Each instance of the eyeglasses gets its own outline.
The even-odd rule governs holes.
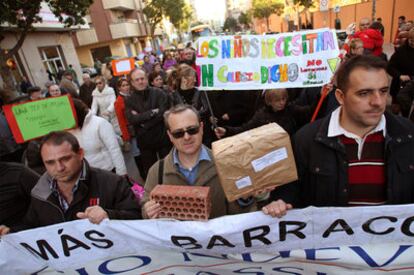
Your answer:
[[[185,133],[188,133],[190,135],[194,135],[199,133],[200,127],[199,125],[195,126],[190,126],[185,129],[179,129],[172,132],[171,133],[172,136],[176,139],[178,139],[184,137]]]
[[[103,84],[103,82],[96,82],[96,84]]]

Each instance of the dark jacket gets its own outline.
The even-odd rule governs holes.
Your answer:
[[[214,115],[218,120],[218,124],[222,126],[239,126],[248,121],[252,116],[254,112],[254,104],[251,103],[256,101],[256,95],[257,91],[241,90],[243,91],[216,91],[210,94],[213,102],[212,101]],[[223,120],[222,117],[224,114],[228,114],[230,120]]]
[[[288,105],[284,110],[280,111],[274,112],[272,108],[268,106],[264,107],[255,113],[251,120],[239,127],[225,127],[226,131],[226,136],[230,136],[255,128],[270,123],[275,122],[281,126],[285,131],[292,135],[303,125],[310,121],[312,113],[313,107],[308,106]]]
[[[187,104],[191,105],[196,109],[199,111],[200,117],[203,121],[209,118],[210,114],[209,107],[208,109],[208,104],[205,92],[201,91],[196,88],[192,88],[194,89],[184,91],[180,90],[178,90],[171,94],[172,98],[172,105],[174,106],[180,104]]]
[[[20,223],[28,208],[30,201],[30,193],[32,189],[36,184],[39,178],[38,174],[21,164],[5,162],[0,162],[0,224],[4,224],[8,226],[14,226]]]
[[[79,212],[83,212],[88,206],[98,205],[104,209],[108,214],[109,219],[139,219],[142,215],[138,204],[135,200],[129,185],[124,178],[113,173],[96,168],[90,167],[86,161],[84,161],[85,177],[79,180],[78,188],[70,205],[66,212],[63,211],[60,205],[58,197],[53,193],[49,185],[49,181],[51,181],[51,177],[46,173],[41,177],[36,185],[31,192],[31,202],[27,213],[24,218],[22,227],[12,228],[15,230],[27,229],[55,224],[78,219],[75,215]]]
[[[273,199],[282,199],[293,204],[294,208],[310,206],[348,206],[348,178],[347,171],[348,163],[346,158],[344,145],[340,142],[338,137],[328,138],[327,134],[330,116],[307,125],[297,132],[294,141],[294,151],[298,172],[299,180],[276,189],[272,194]],[[386,121],[385,156],[387,181],[387,204],[406,204],[414,202],[414,124],[404,118],[385,113]]]
[[[144,91],[133,91],[129,97],[125,101],[126,117],[128,121],[134,128],[137,139],[138,146],[141,148],[149,148],[156,149],[168,143],[168,141],[163,121],[163,113],[168,109],[168,96],[161,90],[153,87],[149,87]],[[153,111],[155,109],[160,109],[156,115]],[[139,114],[135,115],[131,112],[134,111]]]
[[[401,85],[399,76],[403,75],[407,75],[413,77],[414,75],[414,49],[409,46],[407,41],[404,45],[398,48],[391,57],[387,67],[387,72],[393,77],[392,81],[390,91],[393,96],[397,95]]]

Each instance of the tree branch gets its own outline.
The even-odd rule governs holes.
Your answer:
[[[32,19],[28,19],[25,26],[22,31],[20,36],[15,46],[5,54],[5,60],[6,60],[13,57],[18,51],[21,47],[22,46],[25,39],[29,30],[30,29],[33,22],[33,20]]]

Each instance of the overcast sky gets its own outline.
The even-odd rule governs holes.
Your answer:
[[[203,21],[218,20],[224,23],[225,9],[226,4],[225,0],[195,0],[195,7],[198,19]]]

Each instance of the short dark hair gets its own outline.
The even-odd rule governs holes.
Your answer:
[[[30,87],[27,89],[27,93],[30,95],[35,92],[37,92],[41,91],[41,88],[38,86],[32,86],[34,87]]]
[[[181,113],[187,110],[189,110],[196,114],[198,121],[201,121],[199,112],[191,105],[185,104],[179,104],[174,106],[164,113],[163,118],[164,116],[164,121],[166,129],[169,130],[169,128],[168,119],[171,114],[176,114]]]
[[[41,152],[42,148],[45,144],[51,144],[57,146],[58,146],[64,143],[64,142],[68,142],[71,146],[73,152],[78,153],[80,149],[80,146],[78,141],[76,137],[72,134],[68,132],[64,131],[53,131],[48,134],[42,138],[40,147],[39,151]]]
[[[406,19],[406,17],[404,16],[400,16],[397,18],[405,21]]]
[[[161,72],[158,72],[154,71],[150,73],[148,77],[149,84],[152,85],[152,82],[159,76],[161,76],[162,78]]]
[[[386,71],[387,66],[386,62],[378,57],[371,55],[362,55],[358,56],[355,56],[346,61],[341,65],[336,73],[337,79],[337,87],[344,92],[347,90],[349,83],[349,79],[351,74],[355,69],[359,68],[363,68],[367,70],[382,70]]]

